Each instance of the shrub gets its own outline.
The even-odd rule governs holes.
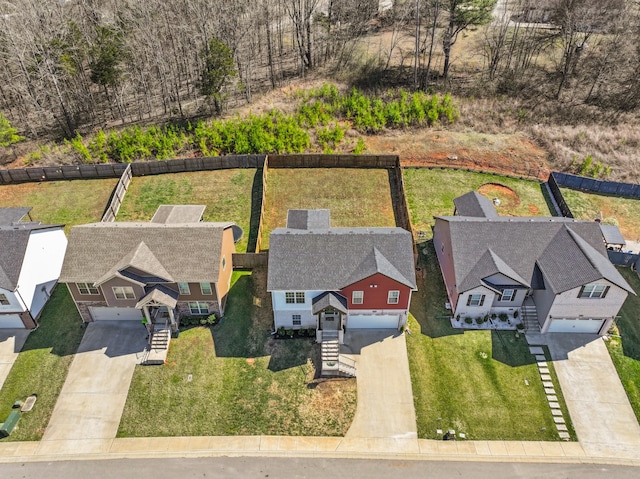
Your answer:
[[[513,314],[513,318],[515,319],[518,318],[519,314],[519,311],[517,310],[515,310]]]
[[[481,316],[479,316],[475,318],[476,324],[480,325],[484,323],[484,318]]]
[[[505,313],[500,313],[498,316],[500,321],[505,322],[508,320],[508,315]]]
[[[492,313],[491,315],[491,319],[494,320],[498,317],[497,316],[496,313]]]
[[[356,145],[353,150],[354,155],[355,154],[361,154],[365,152],[366,150],[366,146],[362,137],[359,137],[357,141]]]
[[[278,328],[277,331],[278,336],[282,336],[281,337],[285,335],[285,328],[282,326]]]
[[[519,322],[516,326],[516,328],[519,332],[520,331],[524,330],[524,324],[520,323]]]
[[[473,319],[470,317],[465,317],[464,320],[466,324],[471,325],[473,323]]]

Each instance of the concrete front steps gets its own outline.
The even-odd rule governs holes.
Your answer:
[[[540,326],[538,322],[537,315],[537,310],[535,305],[530,301],[526,301],[520,309],[520,312],[525,332],[540,332]]]
[[[321,375],[324,377],[356,377],[356,363],[351,359],[339,353],[340,346],[338,336],[338,331],[322,331],[322,337],[321,350],[322,368]]]

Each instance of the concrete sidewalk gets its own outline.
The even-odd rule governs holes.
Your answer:
[[[233,436],[229,437],[174,437],[60,441],[36,442],[0,442],[0,462],[53,461],[96,459],[244,456],[367,458],[398,460],[428,460],[518,462],[575,463],[614,464],[640,466],[640,457],[601,456],[587,455],[580,444],[573,442],[481,441],[444,441],[398,438],[289,437],[277,436]]]

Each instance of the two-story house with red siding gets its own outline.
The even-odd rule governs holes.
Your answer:
[[[59,281],[66,284],[84,322],[108,320],[141,320],[144,316],[149,324],[155,324],[157,329],[170,328],[174,331],[178,328],[180,317],[187,316],[223,315],[232,273],[232,255],[235,251],[232,223],[221,222],[217,223],[201,221],[205,207],[193,205],[161,205],[150,222],[105,222],[76,226],[71,229],[68,246]]]
[[[347,329],[398,329],[406,325],[412,290],[416,291],[416,282],[412,235],[401,228],[331,228],[329,210],[289,210],[286,228],[275,229],[270,236],[267,290],[272,294],[275,328],[316,328],[318,340],[322,340],[322,331],[338,331],[340,340]]]

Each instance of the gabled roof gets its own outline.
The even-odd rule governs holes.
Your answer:
[[[118,262],[100,278],[95,281],[94,285],[98,286],[118,275],[120,271],[130,267],[136,268],[138,270],[148,273],[148,275],[163,279],[165,281],[174,281],[170,274],[145,243],[142,240],[138,245],[124,255],[122,259]],[[126,276],[135,280],[129,275]]]
[[[310,290],[337,291],[355,282],[377,273],[387,276],[415,290],[416,284],[413,253],[413,240],[410,233],[400,228],[328,228],[309,230],[289,228],[280,228],[273,231],[270,236],[268,277],[267,286],[268,291],[287,290]]]
[[[462,292],[482,284],[481,280],[506,266],[512,270],[511,274],[499,271],[522,283],[513,273],[526,281],[522,284],[540,285],[543,279],[545,286],[557,293],[603,278],[630,292],[631,288],[608,260],[599,226],[596,222],[554,217],[508,217],[488,218],[454,216],[450,217],[437,217],[437,221],[449,222],[456,284],[457,291]],[[535,271],[536,264],[543,278]]]
[[[5,208],[0,208],[0,225],[10,225],[17,222],[21,221],[23,217],[27,215],[31,211],[32,207],[9,207]]]
[[[173,223],[162,224],[158,223],[103,222],[72,227],[70,234],[68,246],[60,278],[60,282],[96,282],[113,273],[129,266],[163,277],[167,276],[177,282],[214,282],[218,280],[224,230],[231,227],[232,223],[217,223],[203,222],[183,224]]]
[[[312,299],[312,314],[316,314],[329,307],[330,307],[344,314],[348,314],[348,305],[346,297],[338,293],[330,291],[327,291]]]
[[[600,227],[605,243],[609,244],[620,245],[625,245],[626,242],[622,234],[617,226],[613,225],[608,225],[600,224]]]
[[[177,300],[179,296],[178,292],[161,285],[156,285],[148,291],[146,295],[136,304],[135,308],[139,309],[148,304],[154,302],[165,305],[170,308],[175,308],[177,304]]]
[[[30,236],[33,231],[39,231],[51,229],[61,229],[65,225],[44,225],[37,222],[30,222],[26,223],[15,223],[12,225],[4,225],[0,226],[0,288],[12,291],[16,290]]]
[[[157,223],[196,223],[201,221],[204,212],[207,207],[203,205],[159,205],[150,222]]]
[[[471,191],[453,200],[457,215],[461,216],[490,218],[497,218],[499,216],[492,202],[486,197],[475,191]]]
[[[326,209],[307,210],[293,209],[289,209],[287,217],[287,228],[304,230],[325,229],[330,228],[330,210]]]

